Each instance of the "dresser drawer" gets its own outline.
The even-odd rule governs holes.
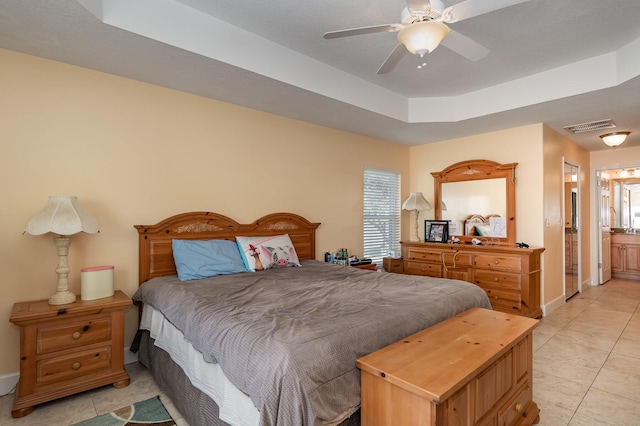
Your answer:
[[[409,248],[407,252],[408,252],[407,256],[407,260],[416,260],[434,263],[441,263],[441,251],[429,251],[413,248]]]
[[[105,346],[100,348],[78,352],[54,358],[41,360],[37,362],[37,377],[36,386],[40,387],[55,384],[59,384],[77,378],[102,371],[109,372],[111,369],[111,346]]]
[[[485,291],[489,299],[493,309],[503,312],[510,313],[518,313],[522,308],[522,300],[521,293],[515,290],[507,290],[481,286]]]
[[[45,354],[61,350],[84,346],[90,344],[109,341],[111,338],[111,316],[108,317],[87,319],[48,326],[39,327],[37,333],[37,354]]]
[[[505,272],[482,270],[474,270],[474,283],[484,288],[486,287],[490,287],[498,289],[511,289],[516,290],[519,292],[521,288],[521,283],[522,277],[520,274]]]
[[[447,267],[464,267],[468,267],[472,266],[473,257],[471,253],[449,252],[444,252],[441,259],[442,261],[443,259]]]
[[[474,257],[474,266],[478,268],[503,271],[515,272],[518,273],[522,272],[522,257],[518,256],[514,256],[489,254],[476,254]]]
[[[441,264],[437,264],[422,262],[417,262],[407,261],[404,270],[405,274],[418,275],[428,276],[435,277],[442,277],[442,268]]]

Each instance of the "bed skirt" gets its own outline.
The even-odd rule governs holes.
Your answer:
[[[230,426],[225,422],[219,419],[219,410],[217,404],[208,396],[193,385],[181,369],[171,358],[167,352],[154,345],[154,341],[147,330],[139,330],[140,338],[138,353],[138,361],[149,369],[155,380],[163,391],[168,396],[190,426]],[[338,426],[360,426],[360,409],[353,414]]]

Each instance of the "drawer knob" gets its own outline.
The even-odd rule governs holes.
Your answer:
[[[498,282],[499,280],[499,278],[497,277],[495,277],[493,278],[494,282]]]
[[[494,264],[497,265],[499,264],[499,260],[495,259],[497,260],[494,260]]]
[[[515,409],[518,413],[522,411],[523,409],[523,405],[521,403],[517,403],[514,408],[515,408]]]
[[[79,339],[82,335],[82,333],[78,331],[77,331],[72,334],[72,338],[75,340]]]
[[[73,362],[72,368],[73,370],[77,370],[81,367],[81,363],[79,362],[75,362],[74,364]]]

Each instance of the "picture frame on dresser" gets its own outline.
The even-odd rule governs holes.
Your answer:
[[[425,220],[425,242],[429,242],[446,243],[448,239],[449,226],[448,221],[438,220]]]

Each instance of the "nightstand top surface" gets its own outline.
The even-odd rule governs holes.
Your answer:
[[[70,304],[58,305],[48,305],[48,299],[43,300],[19,302],[14,304],[10,320],[13,324],[21,324],[65,316],[66,317],[121,310],[132,304],[132,300],[124,293],[120,290],[116,290],[113,296],[92,300],[81,300],[79,296],[76,301]]]

